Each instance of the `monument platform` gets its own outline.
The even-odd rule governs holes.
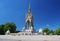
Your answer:
[[[16,36],[12,35],[0,35],[0,41],[60,41],[60,36],[58,35],[19,35],[21,36],[17,35]]]

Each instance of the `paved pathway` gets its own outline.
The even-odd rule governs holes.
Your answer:
[[[49,35],[33,35],[29,36],[31,35],[26,36],[26,35],[21,36],[17,36],[5,35],[0,35],[0,41],[60,41],[60,36],[53,35],[47,36]]]

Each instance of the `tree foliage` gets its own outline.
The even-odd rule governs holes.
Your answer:
[[[48,28],[43,28],[43,32],[47,34],[45,35],[49,35],[50,31]]]
[[[3,36],[5,32],[4,29],[4,25],[2,25],[4,24],[0,25],[0,35],[2,35],[3,33]]]
[[[7,30],[10,30],[10,33],[12,33],[16,32],[16,26],[13,22],[9,22],[5,24],[1,24],[0,27],[0,35],[4,35]]]
[[[52,30],[51,29],[49,34],[51,35],[54,35],[54,31]]]
[[[6,32],[9,28],[10,32],[10,33],[14,33],[16,30],[16,25],[12,22],[8,22],[7,24],[6,22],[4,29],[5,27],[5,30]]]
[[[60,35],[60,28],[58,28],[55,30],[51,30],[47,28],[43,28],[43,32],[45,32],[47,36],[48,35]]]
[[[60,35],[60,28],[57,28],[54,32],[55,35]]]
[[[46,33],[46,35],[54,35],[54,31],[47,28],[43,28],[43,33]]]

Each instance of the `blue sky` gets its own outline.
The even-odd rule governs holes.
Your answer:
[[[22,29],[25,25],[25,16],[27,15],[28,7],[29,2],[31,6],[31,11],[34,18],[34,27],[37,31],[39,28],[45,28],[43,27],[48,26],[49,29],[53,29],[53,30],[59,27],[60,27],[60,0],[0,0],[0,24],[5,24],[7,22],[14,22],[16,24],[17,28],[17,30],[22,30]]]

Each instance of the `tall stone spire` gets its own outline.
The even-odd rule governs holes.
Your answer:
[[[29,14],[31,11],[30,6],[30,2],[29,4],[28,9]]]
[[[26,21],[30,20],[28,21],[32,22],[33,21],[33,17],[31,13],[30,4],[28,6],[28,12],[26,17]]]
[[[32,16],[31,11],[30,4],[29,2],[28,9],[28,15],[26,16],[30,15],[28,16]]]
[[[28,6],[28,13],[26,17],[26,21],[25,28],[24,30],[28,32],[34,32],[33,20],[33,17],[31,13],[30,4]]]

